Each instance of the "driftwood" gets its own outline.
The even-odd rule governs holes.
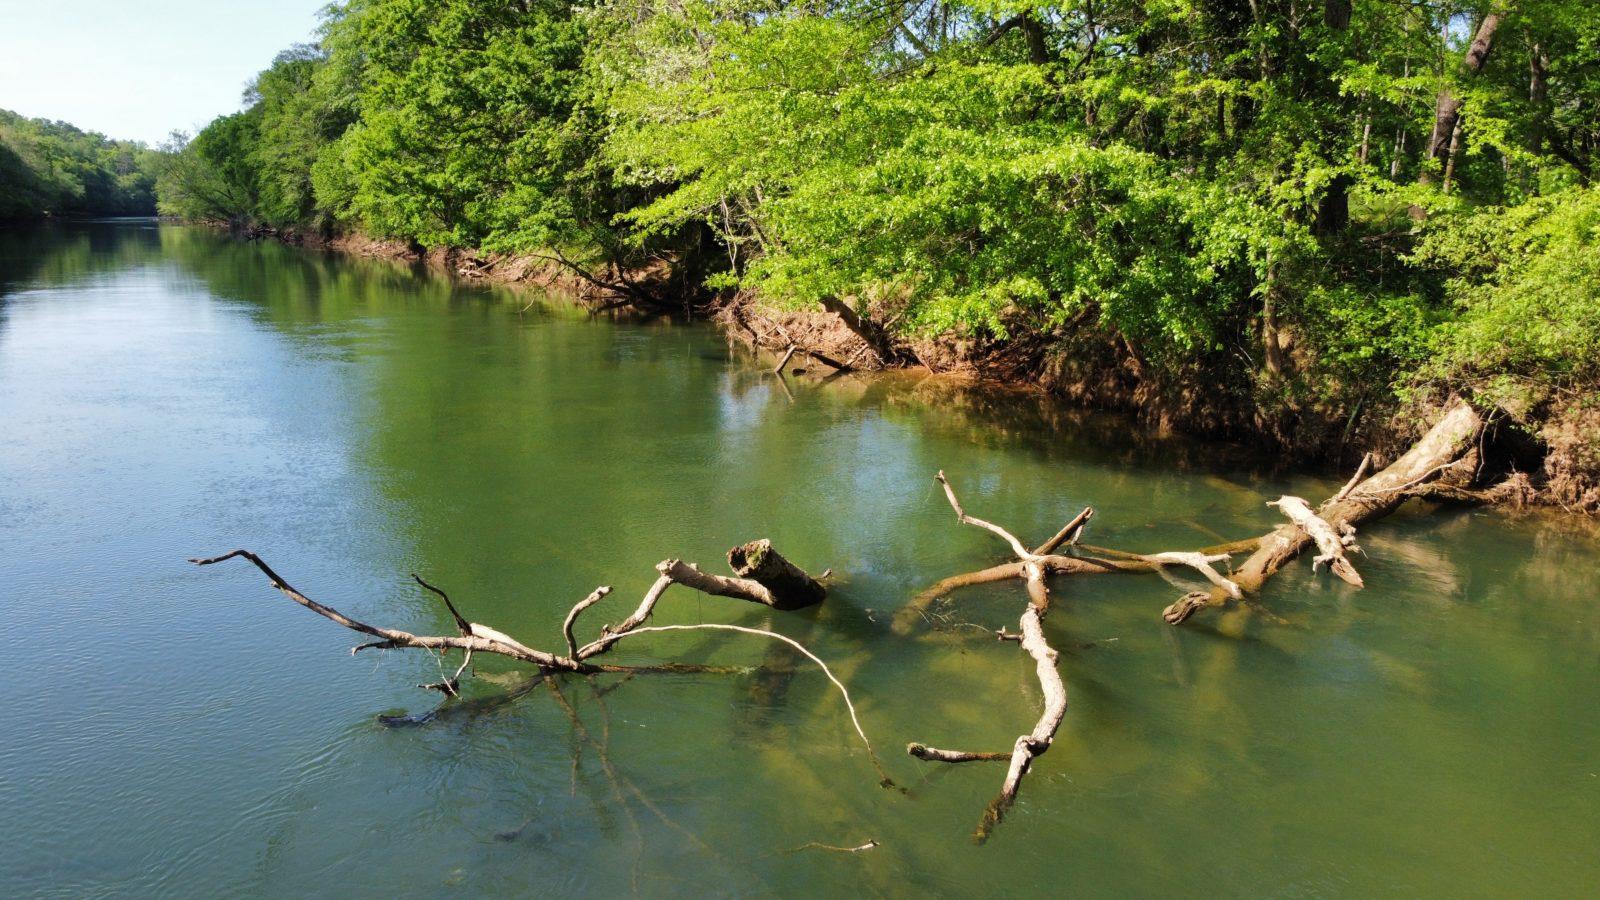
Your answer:
[[[1214,568],[1214,564],[1227,560],[1234,554],[1256,549],[1259,539],[1250,539],[1217,545],[1190,552],[1169,551],[1150,554],[1132,553],[1077,543],[1075,534],[1070,544],[1086,554],[1073,556],[1048,553],[1037,556],[1047,575],[1129,574],[1157,572],[1170,566],[1179,565],[1195,568],[1203,577],[1217,585],[1229,597],[1243,596],[1239,586]],[[946,577],[918,594],[896,612],[892,627],[897,634],[908,634],[915,630],[935,602],[960,588],[1025,577],[1024,563],[1019,561],[1001,564],[980,570]],[[1086,509],[1079,517],[1087,521],[1093,509]]]
[[[762,539],[731,548],[728,553],[728,564],[737,576],[757,582],[767,589],[773,601],[771,605],[780,610],[794,610],[821,603],[826,595],[825,587],[773,549],[769,540]]]
[[[1388,514],[1410,497],[1456,500],[1515,490],[1513,479],[1488,492],[1474,490],[1484,465],[1486,419],[1465,402],[1458,402],[1400,459],[1363,481],[1371,457],[1364,458],[1354,478],[1316,511],[1300,497],[1284,496],[1273,502],[1291,521],[1262,537],[1235,541],[1197,551],[1169,551],[1141,554],[1083,545],[1076,539],[1093,510],[1086,509],[1050,541],[1031,551],[1007,529],[965,513],[943,471],[937,477],[960,522],[988,530],[1006,541],[1017,560],[945,578],[914,598],[896,614],[895,630],[904,633],[914,628],[932,602],[958,588],[1022,578],[1031,600],[1021,616],[1021,634],[999,631],[1000,640],[1015,641],[1034,659],[1045,707],[1033,731],[1018,737],[1011,752],[947,750],[915,742],[907,747],[908,754],[921,760],[954,763],[1009,760],[1008,772],[999,795],[990,804],[974,836],[983,841],[1015,801],[1020,782],[1035,758],[1048,750],[1067,710],[1067,698],[1057,666],[1057,656],[1044,635],[1041,622],[1051,606],[1047,579],[1050,575],[1148,572],[1172,565],[1190,566],[1214,585],[1209,591],[1190,592],[1162,614],[1167,623],[1179,624],[1201,609],[1249,599],[1271,575],[1310,546],[1319,549],[1312,568],[1326,563],[1335,575],[1358,588],[1364,583],[1346,554],[1354,549],[1355,526]],[[1240,568],[1225,574],[1214,568],[1235,553],[1254,551]],[[1091,555],[1059,555],[1052,552],[1064,544]]]
[[[1000,793],[990,805],[975,834],[976,840],[984,841],[1014,802],[1021,784],[1034,759],[1048,750],[1066,714],[1068,703],[1065,687],[1057,666],[1058,655],[1045,638],[1042,623],[1050,608],[1046,557],[1029,549],[1015,535],[1000,526],[966,514],[944,472],[936,476],[960,522],[988,530],[1008,543],[1019,560],[1009,577],[1022,577],[1030,600],[1020,616],[1020,636],[1015,638],[1022,650],[1033,659],[1045,706],[1031,731],[1016,738],[1010,753],[951,751],[914,743],[907,748],[909,754],[923,760],[953,762],[1008,759],[1009,765]],[[1087,509],[1041,547],[1058,546],[1079,528],[1093,513]]]
[[[1362,524],[1386,516],[1410,498],[1451,497],[1471,487],[1479,479],[1484,461],[1482,444],[1488,423],[1484,416],[1464,401],[1457,401],[1425,435],[1396,461],[1363,481],[1347,486],[1316,511],[1313,518],[1329,527],[1327,532],[1308,520],[1312,530],[1299,523],[1282,526],[1261,537],[1259,548],[1230,577],[1246,594],[1257,593],[1274,573],[1314,544],[1336,574],[1345,577],[1335,559],[1349,565],[1343,558],[1344,541]],[[1210,591],[1189,593],[1164,610],[1163,617],[1169,624],[1181,624],[1200,610],[1223,606],[1236,597],[1214,588]],[[1326,559],[1334,547],[1326,544],[1330,534],[1341,547],[1332,560]],[[1349,566],[1353,584],[1360,585],[1360,576]],[[1285,510],[1292,518],[1304,501]]]
[[[423,686],[457,697],[460,679],[475,652],[494,654],[533,664],[545,673],[564,672],[584,673],[658,671],[727,671],[709,667],[675,664],[663,666],[611,666],[592,662],[624,638],[650,633],[695,630],[725,630],[761,636],[790,645],[818,665],[843,697],[853,726],[884,781],[888,783],[845,686],[821,659],[792,639],[770,631],[725,624],[644,626],[660,599],[672,584],[681,584],[707,594],[737,598],[779,609],[792,609],[820,602],[826,590],[805,572],[785,559],[764,539],[733,548],[729,553],[730,561],[756,578],[715,576],[674,558],[657,564],[658,576],[636,610],[622,622],[602,627],[600,637],[580,647],[574,637],[574,628],[581,614],[604,599],[612,589],[602,585],[570,609],[561,626],[568,653],[563,655],[533,648],[500,631],[465,619],[444,591],[413,575],[418,584],[440,597],[456,625],[456,635],[428,636],[367,624],[313,600],[289,584],[255,553],[241,549],[214,557],[189,560],[202,567],[240,557],[254,564],[278,590],[295,602],[340,625],[379,640],[358,645],[351,650],[413,648],[441,652],[460,649],[466,655],[455,675],[437,684]]]
[[[1302,498],[1284,497],[1274,502],[1292,521],[1262,536],[1215,545],[1191,552],[1132,553],[1080,544],[1075,535],[1065,543],[1084,553],[1069,556],[1043,552],[1049,543],[1034,551],[1046,575],[1065,575],[1150,572],[1174,564],[1189,565],[1214,584],[1209,591],[1192,591],[1162,611],[1165,622],[1179,625],[1201,610],[1249,600],[1284,565],[1314,545],[1320,550],[1313,567],[1326,563],[1335,575],[1359,588],[1363,581],[1348,558],[1357,526],[1389,514],[1410,498],[1449,502],[1489,502],[1516,497],[1526,484],[1517,474],[1490,488],[1482,488],[1488,419],[1464,401],[1457,401],[1403,456],[1363,481],[1372,456],[1365,456],[1352,480],[1314,512]],[[944,578],[919,594],[897,612],[893,628],[902,635],[915,629],[933,602],[959,588],[1023,577],[1026,561],[1020,560]],[[1239,567],[1224,576],[1213,567],[1235,553],[1253,552]]]
[[[985,812],[973,836],[980,842],[986,839],[1014,803],[1022,781],[1034,759],[1048,750],[1065,716],[1068,703],[1064,684],[1057,668],[1058,655],[1045,638],[1042,623],[1051,606],[1047,580],[1050,575],[1151,572],[1175,565],[1193,568],[1229,596],[1242,596],[1239,587],[1213,567],[1234,553],[1254,547],[1253,542],[1237,542],[1196,552],[1169,551],[1151,554],[1139,554],[1089,547],[1094,556],[1057,555],[1056,550],[1077,545],[1084,527],[1095,513],[1087,507],[1049,539],[1031,550],[1011,532],[995,524],[967,514],[942,470],[936,475],[959,522],[988,530],[1008,543],[1017,561],[944,579],[916,597],[897,613],[893,628],[906,634],[924,617],[926,608],[935,600],[960,587],[1017,579],[1023,580],[1030,600],[1019,619],[1020,633],[998,632],[999,640],[1015,642],[1033,659],[1044,702],[1043,710],[1032,731],[1017,737],[1010,752],[949,750],[918,743],[907,745],[908,754],[921,760],[953,763],[1008,760],[1008,770],[1000,791]]]
[[[1056,650],[1049,643],[1042,624],[1051,609],[1050,576],[1153,572],[1176,566],[1191,568],[1212,584],[1211,590],[1190,592],[1162,613],[1168,623],[1179,624],[1201,610],[1249,600],[1277,570],[1314,545],[1313,570],[1326,563],[1334,574],[1357,588],[1364,583],[1350,560],[1356,527],[1388,514],[1411,497],[1455,501],[1497,497],[1518,491],[1517,475],[1488,490],[1482,487],[1489,421],[1465,402],[1454,405],[1406,454],[1367,478],[1370,454],[1344,488],[1315,510],[1300,497],[1284,496],[1270,502],[1290,520],[1265,535],[1195,550],[1136,553],[1086,545],[1079,541],[1095,510],[1086,507],[1048,540],[1030,549],[1011,530],[967,514],[943,471],[936,475],[959,522],[991,532],[1007,544],[1015,560],[943,579],[907,603],[896,615],[893,629],[903,634],[927,617],[927,608],[936,600],[961,587],[1018,579],[1029,597],[1019,617],[1019,632],[997,631],[1000,642],[1014,642],[1033,661],[1043,707],[1031,730],[1016,737],[1009,751],[962,751],[911,743],[906,752],[919,760],[951,763],[1007,761],[1007,771],[999,792],[983,814],[974,836],[985,841],[1016,801],[1022,781],[1037,758],[1048,751],[1067,714],[1068,700]],[[787,611],[813,605],[825,598],[825,587],[762,540],[733,547],[727,556],[733,577],[709,573],[675,558],[657,564],[657,577],[632,613],[618,623],[604,625],[594,639],[581,644],[574,633],[583,615],[611,594],[603,585],[572,606],[561,624],[564,653],[537,649],[493,628],[467,620],[444,591],[413,575],[417,583],[440,598],[455,624],[454,635],[423,635],[367,624],[313,600],[289,585],[259,556],[244,549],[191,563],[209,565],[240,556],[255,565],[281,593],[313,612],[374,639],[351,650],[415,648],[436,652],[463,651],[463,660],[453,675],[427,687],[455,697],[476,652],[494,654],[535,665],[543,676],[561,673],[723,671],[727,669],[680,664],[619,666],[596,661],[620,641],[639,635],[671,631],[720,630],[751,634],[787,644],[817,664],[843,697],[850,719],[884,785],[891,785],[861,724],[848,690],[825,663],[796,640],[773,632],[730,624],[646,625],[659,602],[673,584]],[[1217,567],[1243,551],[1252,553],[1238,569],[1222,572]],[[809,845],[854,853],[877,845],[872,841],[857,847]]]
[[[1313,561],[1313,572],[1319,565],[1327,564],[1332,572],[1341,579],[1357,587],[1364,587],[1364,582],[1346,556],[1346,550],[1358,551],[1355,541],[1355,528],[1347,522],[1341,523],[1340,530],[1336,532],[1333,526],[1316,514],[1302,497],[1282,496],[1276,501],[1271,501],[1267,505],[1277,507],[1296,525],[1310,536],[1321,552]],[[1239,599],[1241,595],[1235,593],[1233,599]]]

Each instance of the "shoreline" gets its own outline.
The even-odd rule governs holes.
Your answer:
[[[710,320],[731,340],[781,359],[790,346],[829,369],[854,372],[919,371],[967,380],[976,385],[1032,394],[1068,409],[1127,416],[1150,437],[1220,442],[1234,451],[1264,458],[1283,457],[1283,464],[1333,473],[1352,470],[1369,453],[1375,465],[1394,461],[1425,429],[1433,414],[1447,407],[1454,394],[1408,405],[1362,410],[1264,404],[1237,386],[1208,385],[1200,365],[1165,376],[1152,375],[1133,347],[1087,328],[1019,336],[1004,342],[976,342],[953,337],[903,339],[831,310],[782,310],[765,307],[752,292],[686,294],[683,303],[643,302],[622,293],[622,284],[661,284],[661,270],[614,274],[615,283],[579,274],[552,257],[484,253],[460,248],[428,248],[356,233],[326,235],[279,229],[221,227],[246,240],[268,238],[309,249],[417,265],[462,281],[534,286],[597,310],[627,308],[658,315],[695,315]],[[1518,417],[1502,410],[1512,439],[1507,479],[1488,500],[1501,507],[1543,506],[1590,518],[1600,511],[1600,410],[1578,406],[1551,414]]]

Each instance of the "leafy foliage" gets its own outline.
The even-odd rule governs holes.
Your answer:
[[[0,220],[83,215],[149,215],[155,212],[154,182],[157,154],[140,143],[110,140],[101,135],[82,131],[66,123],[27,118],[0,109]]]
[[[1507,376],[1560,385],[1594,385],[1600,377],[1600,190],[1573,189],[1508,208],[1487,208],[1466,213],[1428,237],[1416,254],[1417,263],[1437,267],[1448,276],[1448,296],[1455,306],[1456,317],[1439,331],[1434,371],[1443,377],[1490,379]]]
[[[710,286],[757,291],[766,302],[803,307],[838,298],[903,332],[957,334],[988,341],[1090,328],[1165,371],[1197,366],[1246,393],[1275,383],[1335,400],[1389,394],[1419,378],[1461,378],[1493,373],[1566,380],[1592,377],[1592,193],[1587,187],[1600,141],[1600,8],[1556,0],[1225,2],[1221,0],[1075,0],[1046,6],[1008,0],[788,3],[777,0],[439,0],[351,0],[331,8],[319,45],[287,51],[255,84],[247,112],[212,123],[186,150],[162,192],[165,207],[191,215],[356,228],[428,245],[574,254],[617,264],[692,257],[710,233],[724,256]]]

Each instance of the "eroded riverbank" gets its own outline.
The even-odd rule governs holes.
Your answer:
[[[1024,334],[1007,341],[973,341],[949,335],[906,340],[844,309],[800,311],[769,308],[753,293],[713,295],[694,284],[659,280],[671,267],[630,273],[579,272],[555,258],[425,248],[353,234],[325,236],[267,230],[266,235],[291,243],[358,256],[417,264],[466,281],[533,286],[571,297],[591,309],[629,309],[649,314],[696,314],[712,319],[731,338],[780,360],[795,347],[815,375],[852,371],[918,370],[1008,389],[1037,392],[1060,404],[1122,414],[1157,438],[1179,434],[1279,455],[1283,465],[1348,471],[1369,454],[1379,466],[1398,458],[1456,398],[1442,386],[1417,390],[1408,403],[1320,402],[1291,386],[1219,385],[1201,364],[1169,370],[1147,366],[1130,343],[1085,327],[1070,327],[1048,335]],[[1571,395],[1531,404],[1478,401],[1520,436],[1503,466],[1522,475],[1485,499],[1513,509],[1537,504],[1584,516],[1600,513],[1600,411],[1587,396]]]

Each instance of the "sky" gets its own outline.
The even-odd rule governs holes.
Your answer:
[[[0,107],[28,116],[60,120],[115,138],[141,140],[155,145],[176,129],[193,133],[216,116],[239,110],[244,87],[281,49],[313,38],[325,0],[0,0]]]

